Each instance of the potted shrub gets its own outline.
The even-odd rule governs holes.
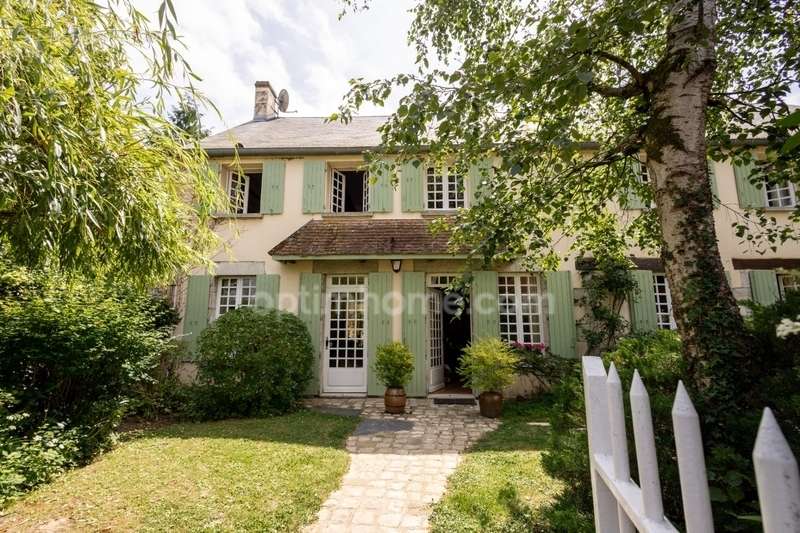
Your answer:
[[[513,383],[517,358],[508,344],[497,338],[482,338],[464,349],[460,366],[458,370],[459,374],[464,377],[473,389],[480,391],[479,402],[481,415],[494,419],[500,415],[502,408],[502,389]]]
[[[401,414],[405,412],[406,398],[404,386],[411,378],[414,367],[414,360],[413,355],[403,343],[395,342],[378,346],[373,367],[377,378],[386,388],[384,398],[385,412],[392,414]]]

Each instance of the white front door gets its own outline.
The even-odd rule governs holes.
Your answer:
[[[443,316],[442,312],[443,298],[442,290],[427,288],[428,312],[428,340],[429,384],[428,391],[432,392],[441,388],[444,386],[444,368],[443,345]]]
[[[325,338],[325,351],[323,392],[334,393],[367,393],[367,382],[365,284],[363,276],[344,276],[334,275],[329,278],[326,299]]]

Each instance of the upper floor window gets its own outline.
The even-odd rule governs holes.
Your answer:
[[[647,165],[642,161],[639,165],[639,173],[637,178],[641,183],[646,184],[650,184],[650,178],[648,169]]]
[[[653,278],[655,298],[657,325],[659,329],[668,329],[673,330],[677,328],[673,315],[673,310],[670,292],[667,279],[664,274],[654,274]]]
[[[450,173],[450,169],[445,173],[439,173],[433,168],[427,168],[426,191],[426,208],[429,210],[452,210],[465,207],[465,199],[464,180],[462,175]]]
[[[220,316],[228,311],[242,307],[252,307],[255,305],[256,293],[256,280],[255,276],[242,276],[240,277],[221,277],[218,282],[217,307],[217,315]]]
[[[369,212],[369,181],[368,172],[361,170],[332,169],[330,181],[330,200],[331,212],[336,213],[365,212]]]
[[[232,212],[237,214],[256,213],[260,213],[261,187],[262,176],[261,172],[252,171],[238,172],[233,169],[230,173],[228,184],[228,193]]]
[[[796,191],[793,183],[789,182],[781,182],[783,183],[766,184],[765,188],[766,200],[766,206],[772,208],[793,208],[796,204]]]
[[[531,275],[499,275],[498,280],[498,293],[500,336],[504,340],[511,343],[538,344],[543,342],[541,298],[539,278]]]
[[[789,292],[795,292],[800,291],[800,275],[794,274],[778,274],[778,282],[781,296],[784,297]]]

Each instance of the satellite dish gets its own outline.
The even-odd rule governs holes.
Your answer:
[[[278,96],[278,107],[281,112],[286,112],[288,108],[289,104],[289,94],[286,89],[282,89]]]

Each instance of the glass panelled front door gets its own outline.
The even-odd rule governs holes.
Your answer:
[[[326,302],[325,335],[325,355],[324,392],[345,393],[366,392],[367,386],[365,283],[364,276],[350,275],[335,275],[329,277]]]

